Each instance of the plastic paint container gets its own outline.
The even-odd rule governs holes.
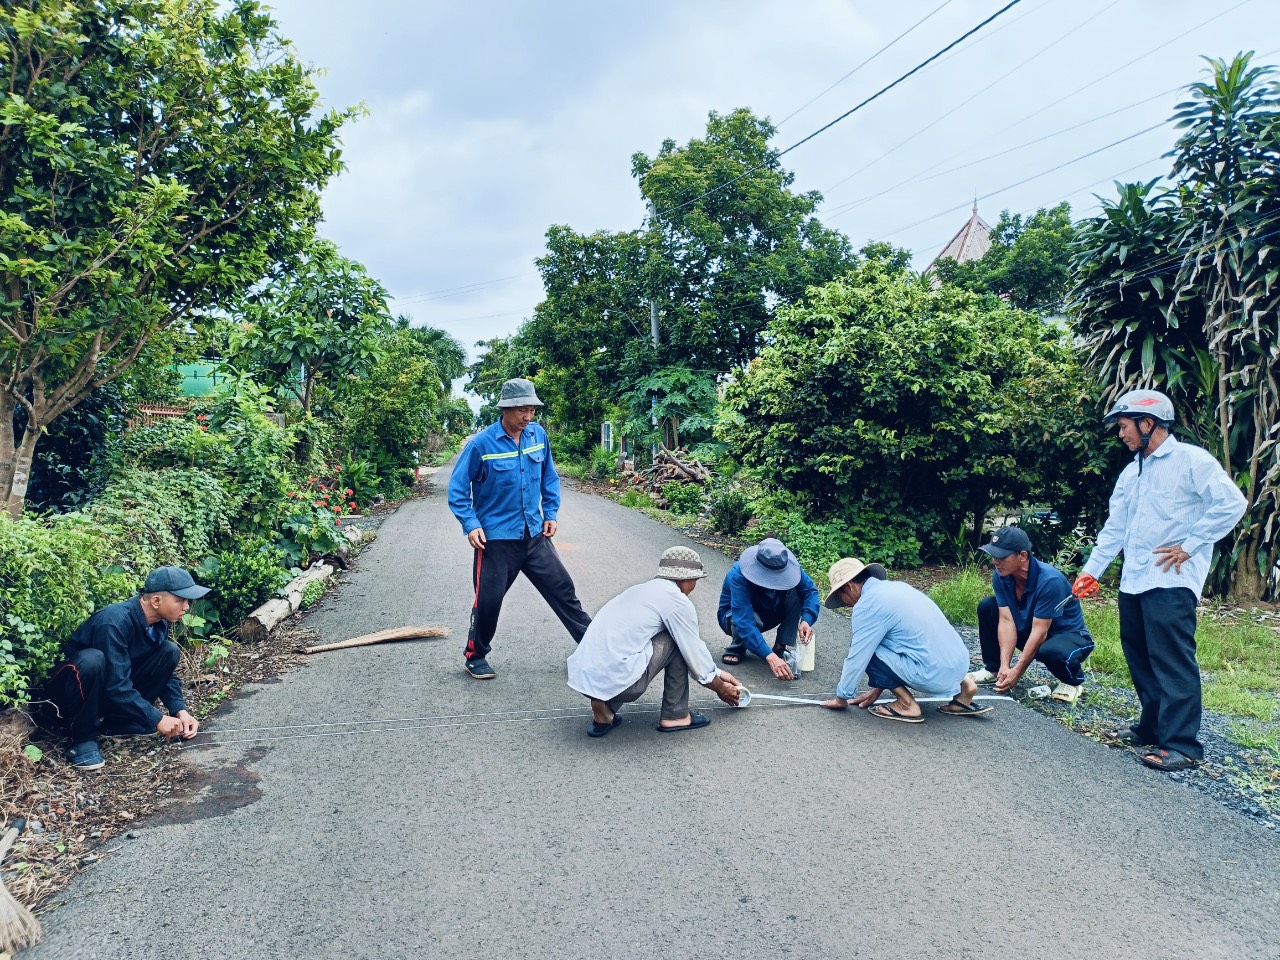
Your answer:
[[[816,634],[810,637],[809,644],[799,644],[799,665],[801,670],[805,672],[812,672],[815,668],[816,638]]]
[[[751,695],[750,690],[743,686],[738,686],[739,700],[736,706],[740,709],[749,706],[751,699]]]

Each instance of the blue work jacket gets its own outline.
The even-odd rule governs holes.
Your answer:
[[[780,625],[785,599],[792,589],[801,594],[801,620],[813,626],[819,617],[820,595],[812,579],[802,570],[800,582],[790,590],[773,590],[754,584],[743,575],[740,562],[734,562],[723,582],[716,619],[724,632],[729,633],[728,624],[731,619],[738,636],[752,653],[763,659],[774,651],[761,632]],[[756,625],[757,615],[764,627]]]
[[[539,424],[531,422],[522,433],[518,444],[509,437],[498,421],[476,435],[466,445],[453,470],[449,486],[449,506],[466,534],[482,527],[487,539],[511,540],[540,534],[543,520],[556,520],[560,503],[560,482],[553,463],[547,434]]]

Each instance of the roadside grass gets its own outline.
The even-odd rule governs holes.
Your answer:
[[[1280,720],[1280,628],[1249,611],[1227,611],[1210,606],[1200,611],[1197,630],[1197,650],[1203,678],[1203,701],[1205,708],[1245,722],[1234,725],[1232,737],[1238,745],[1276,748],[1280,735],[1272,725]],[[1096,645],[1087,666],[1105,682],[1133,688],[1120,641],[1118,607],[1113,595],[1084,602],[1084,617]],[[952,622],[975,625],[977,603],[990,593],[990,572],[976,566],[964,568],[959,574],[931,588],[930,595]]]

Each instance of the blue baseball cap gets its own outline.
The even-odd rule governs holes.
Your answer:
[[[187,571],[175,566],[163,566],[151,572],[147,577],[141,592],[145,594],[149,593],[168,592],[184,599],[193,600],[203,597],[210,592],[210,588],[197,585]]]
[[[1032,553],[1032,546],[1029,536],[1020,526],[1007,526],[994,532],[990,542],[978,548],[994,559],[1001,559],[1022,551]]]

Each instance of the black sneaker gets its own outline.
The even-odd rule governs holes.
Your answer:
[[[471,677],[478,679],[492,679],[496,677],[496,673],[484,658],[480,658],[466,661],[466,670]]]

